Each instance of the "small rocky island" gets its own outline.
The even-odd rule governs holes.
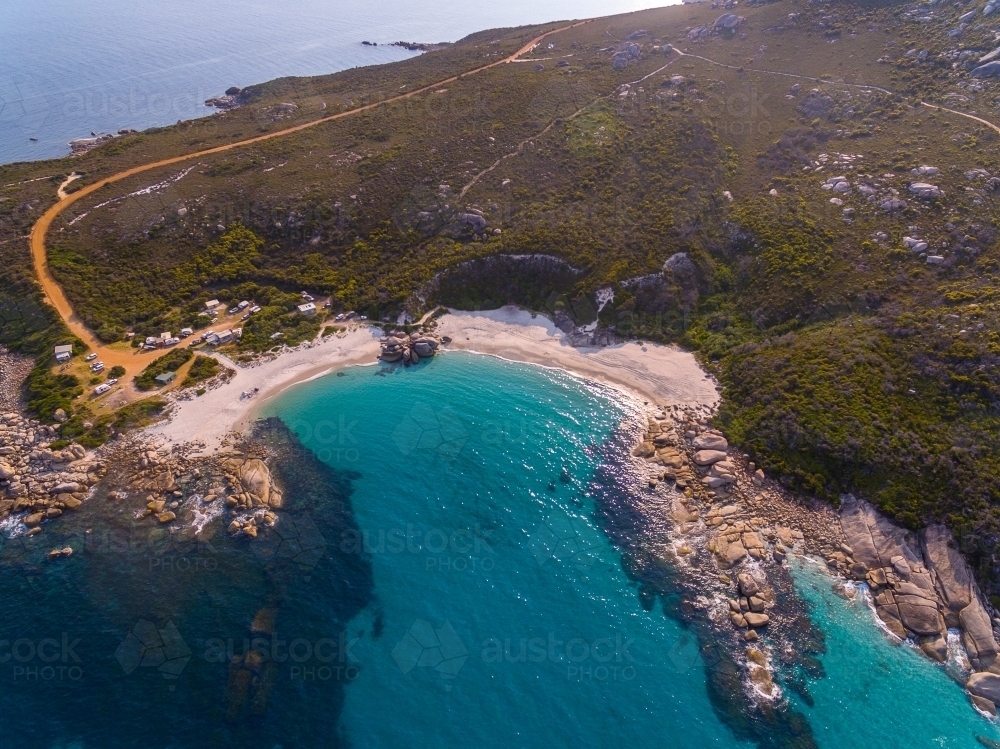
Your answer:
[[[380,343],[381,349],[380,360],[388,363],[419,364],[421,360],[433,357],[443,345],[450,343],[450,339],[446,337],[440,338],[426,332],[419,332],[407,333],[399,331],[388,334]]]

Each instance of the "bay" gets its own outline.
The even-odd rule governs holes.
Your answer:
[[[551,0],[545,3],[442,0],[417,2],[398,0],[295,0],[279,3],[266,0],[169,0],[13,0],[0,4],[0,163],[67,156],[69,140],[126,128],[142,130],[213,113],[203,102],[235,85],[241,87],[282,77],[328,74],[356,66],[374,65],[405,59],[419,53],[384,45],[397,41],[434,43],[452,41],[485,29],[621,13],[664,5],[656,0]],[[361,46],[365,40],[379,43],[379,47]]]

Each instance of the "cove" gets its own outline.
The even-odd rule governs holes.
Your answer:
[[[643,606],[638,583],[627,574],[629,544],[609,541],[608,507],[595,505],[598,472],[604,485],[629,485],[628,439],[637,407],[615,391],[556,371],[455,352],[414,369],[357,367],[298,386],[270,406],[320,459],[337,468],[358,472],[351,501],[359,532],[334,541],[343,548],[370,555],[374,604],[351,623],[360,636],[352,649],[358,665],[347,687],[340,729],[351,742],[366,746],[479,744],[485,746],[655,746],[680,735],[688,746],[748,746],[753,732],[734,731],[708,694],[706,664],[695,636],[666,606]],[[960,687],[927,660],[886,640],[863,605],[842,600],[831,592],[833,578],[802,566],[794,574],[814,623],[826,640],[823,677],[810,680],[811,706],[786,689],[783,703],[806,723],[769,735],[751,715],[761,745],[838,747],[869,746],[977,746],[976,735],[999,738],[995,726],[972,711]]]
[[[658,611],[644,611],[618,554],[593,521],[594,503],[588,488],[605,443],[620,429],[629,429],[634,409],[616,392],[555,371],[457,352],[410,369],[358,367],[296,387],[270,406],[310,448],[334,465],[357,471],[352,504],[373,571],[375,605],[356,620],[353,629],[380,634],[361,638],[352,649],[360,671],[347,688],[341,728],[358,746],[657,746],[682,732],[689,746],[738,746],[709,703],[696,645],[681,626]],[[357,538],[338,540],[353,548]]]

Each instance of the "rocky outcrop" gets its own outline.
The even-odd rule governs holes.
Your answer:
[[[992,673],[976,673],[971,676],[967,683],[966,687],[971,694],[986,700],[988,700],[994,704],[1000,703],[1000,676]]]
[[[243,463],[239,470],[240,482],[247,493],[252,497],[254,502],[265,505],[269,504],[271,496],[271,480],[270,473],[264,462],[256,458],[251,458]]]
[[[0,413],[20,411],[22,387],[34,365],[34,361],[30,358],[16,355],[9,352],[2,346],[0,346]]]
[[[632,451],[645,470],[648,491],[639,503],[642,511],[662,511],[671,526],[670,540],[658,553],[677,574],[670,585],[693,586],[685,604],[704,613],[716,648],[721,642],[734,655],[743,686],[755,703],[772,700],[782,693],[772,662],[802,659],[806,665],[821,646],[810,635],[804,612],[795,598],[785,560],[792,551],[822,553],[834,570],[842,563],[844,541],[835,512],[827,506],[807,506],[787,494],[726,440],[725,436],[705,424],[706,413],[679,406],[652,408],[642,437]]]
[[[929,183],[921,182],[914,182],[909,185],[909,191],[918,197],[925,199],[934,199],[943,197],[944,193],[938,186]]]
[[[972,77],[991,77],[1000,76],[1000,61],[991,61],[974,69],[971,73]]]
[[[947,628],[958,628],[970,662],[977,671],[990,673],[973,674],[967,689],[982,700],[991,699],[988,694],[1000,695],[1000,691],[989,691],[983,684],[1000,684],[999,647],[993,629],[993,624],[971,570],[956,546],[949,530],[941,525],[930,525],[918,535],[898,528],[866,502],[849,496],[844,498],[841,514],[841,524],[853,555],[852,575],[870,585],[878,616],[889,630],[899,637],[914,639],[926,654],[939,661],[947,659]]]
[[[280,509],[285,505],[282,493],[275,484],[268,468],[264,461],[258,458],[234,455],[224,459],[222,463],[226,480],[229,484],[230,492],[225,501],[228,506],[241,510],[248,511],[265,508]]]
[[[423,359],[432,358],[447,341],[429,333],[415,332],[409,334],[397,331],[389,335],[381,341],[381,353],[379,358],[383,361],[391,363],[417,364]]]
[[[285,499],[263,458],[266,452],[257,446],[249,452],[226,450],[208,457],[193,457],[188,454],[197,450],[195,445],[174,446],[170,449],[137,445],[133,444],[119,448],[126,454],[107,483],[115,489],[108,492],[107,499],[117,502],[124,501],[135,494],[126,489],[141,490],[145,495],[139,494],[145,506],[140,514],[160,524],[185,524],[196,519],[204,506],[219,503],[234,515],[228,526],[230,533],[256,537],[258,526],[273,526],[277,521],[276,512],[284,507]]]
[[[723,435],[688,413],[664,407],[649,419],[644,435],[632,452],[647,466],[649,491],[661,498],[674,530],[671,563],[700,577],[710,612],[714,596],[722,595],[725,606],[712,621],[723,621],[739,641],[753,642],[760,653],[779,652],[784,639],[794,642],[796,635],[786,608],[788,599],[775,593],[783,587],[781,572],[787,555],[793,552],[823,556],[829,569],[845,578],[834,589],[847,599],[857,595],[855,581],[867,583],[878,615],[889,631],[916,644],[929,657],[941,663],[949,659],[948,628],[961,629],[961,642],[975,671],[966,686],[976,707],[993,714],[1000,696],[1000,649],[993,628],[992,614],[950,532],[943,525],[932,525],[917,534],[895,526],[866,503],[851,496],[843,497],[840,512],[819,503],[804,503],[788,496],[745,456],[733,451]],[[768,670],[751,659],[745,664],[747,683],[756,689],[768,681]]]
[[[33,534],[40,532],[43,521],[54,519],[62,515],[64,511],[77,509],[87,497],[92,487],[99,482],[106,472],[106,463],[96,454],[75,443],[53,451],[50,444],[59,437],[59,427],[46,425],[22,415],[15,410],[0,415],[0,520],[12,515],[20,515]]]

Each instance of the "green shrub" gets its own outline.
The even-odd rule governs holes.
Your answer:
[[[220,362],[212,357],[201,355],[197,355],[182,384],[182,387],[188,387],[212,378],[220,372],[223,368]]]
[[[135,379],[136,387],[141,390],[151,390],[157,388],[156,377],[167,372],[175,372],[179,369],[194,356],[193,352],[185,348],[178,348],[157,359],[145,368]]]

